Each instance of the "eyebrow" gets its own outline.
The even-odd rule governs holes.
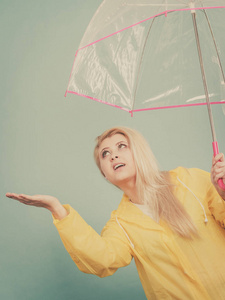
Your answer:
[[[114,145],[117,145],[123,142],[124,143],[128,144],[128,142],[126,141],[122,141],[124,140],[118,142]],[[101,153],[105,150],[110,148],[111,147],[107,147],[103,148],[100,152]]]

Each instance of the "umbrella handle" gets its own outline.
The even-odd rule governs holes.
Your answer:
[[[217,156],[215,155],[219,154],[218,144],[217,141],[215,141],[212,143],[213,147],[214,156]],[[224,185],[223,181],[221,177],[218,181],[218,183],[219,187],[223,190],[225,190],[225,183]]]

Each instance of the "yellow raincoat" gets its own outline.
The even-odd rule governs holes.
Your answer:
[[[103,229],[101,236],[90,227],[72,207],[64,205],[70,214],[61,221],[54,219],[54,223],[57,228],[66,249],[77,266],[81,271],[102,277],[112,275],[118,268],[128,265],[134,257],[141,282],[147,298],[152,300],[156,299],[205,300],[210,299],[225,300],[225,233],[224,229],[225,211],[225,205],[223,199],[219,196],[211,182],[209,173],[198,169],[187,169],[180,167],[174,170],[170,171],[172,182],[176,185],[175,190],[176,196],[180,200],[191,217],[197,228],[200,236],[192,239],[183,238],[172,232],[165,222],[161,221],[157,223],[130,202],[126,195],[124,195],[118,209],[112,212],[111,218]]]

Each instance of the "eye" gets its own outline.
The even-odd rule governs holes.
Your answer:
[[[110,154],[111,153],[107,150],[106,150],[102,152],[102,158],[104,158]]]
[[[122,143],[118,145],[119,150],[120,149],[125,148],[128,146],[126,144]]]

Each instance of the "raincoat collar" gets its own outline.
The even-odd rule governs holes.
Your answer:
[[[160,219],[159,224],[150,217],[145,214],[137,207],[131,202],[126,194],[124,194],[120,203],[117,210],[112,212],[112,218],[114,215],[114,217],[119,219],[119,221],[124,221],[127,223],[132,223],[137,224],[141,227],[146,228],[144,229],[158,230],[162,231],[163,229],[162,225],[165,223],[161,220]]]
[[[158,223],[144,213],[130,201],[128,195],[124,194],[120,203],[117,210],[112,213],[112,217],[113,216],[128,223],[138,224],[140,227],[147,228],[152,230],[167,231],[168,233],[169,228],[166,222],[160,219]],[[179,167],[175,169],[170,171],[171,181],[174,186],[175,191],[180,188],[189,191],[190,195],[192,194],[201,207],[203,211],[205,217],[204,222],[207,223],[207,218],[205,210],[203,205],[198,197],[194,193],[178,176],[180,176],[183,181],[184,173],[184,168]],[[185,169],[186,172],[189,172],[188,169]]]

